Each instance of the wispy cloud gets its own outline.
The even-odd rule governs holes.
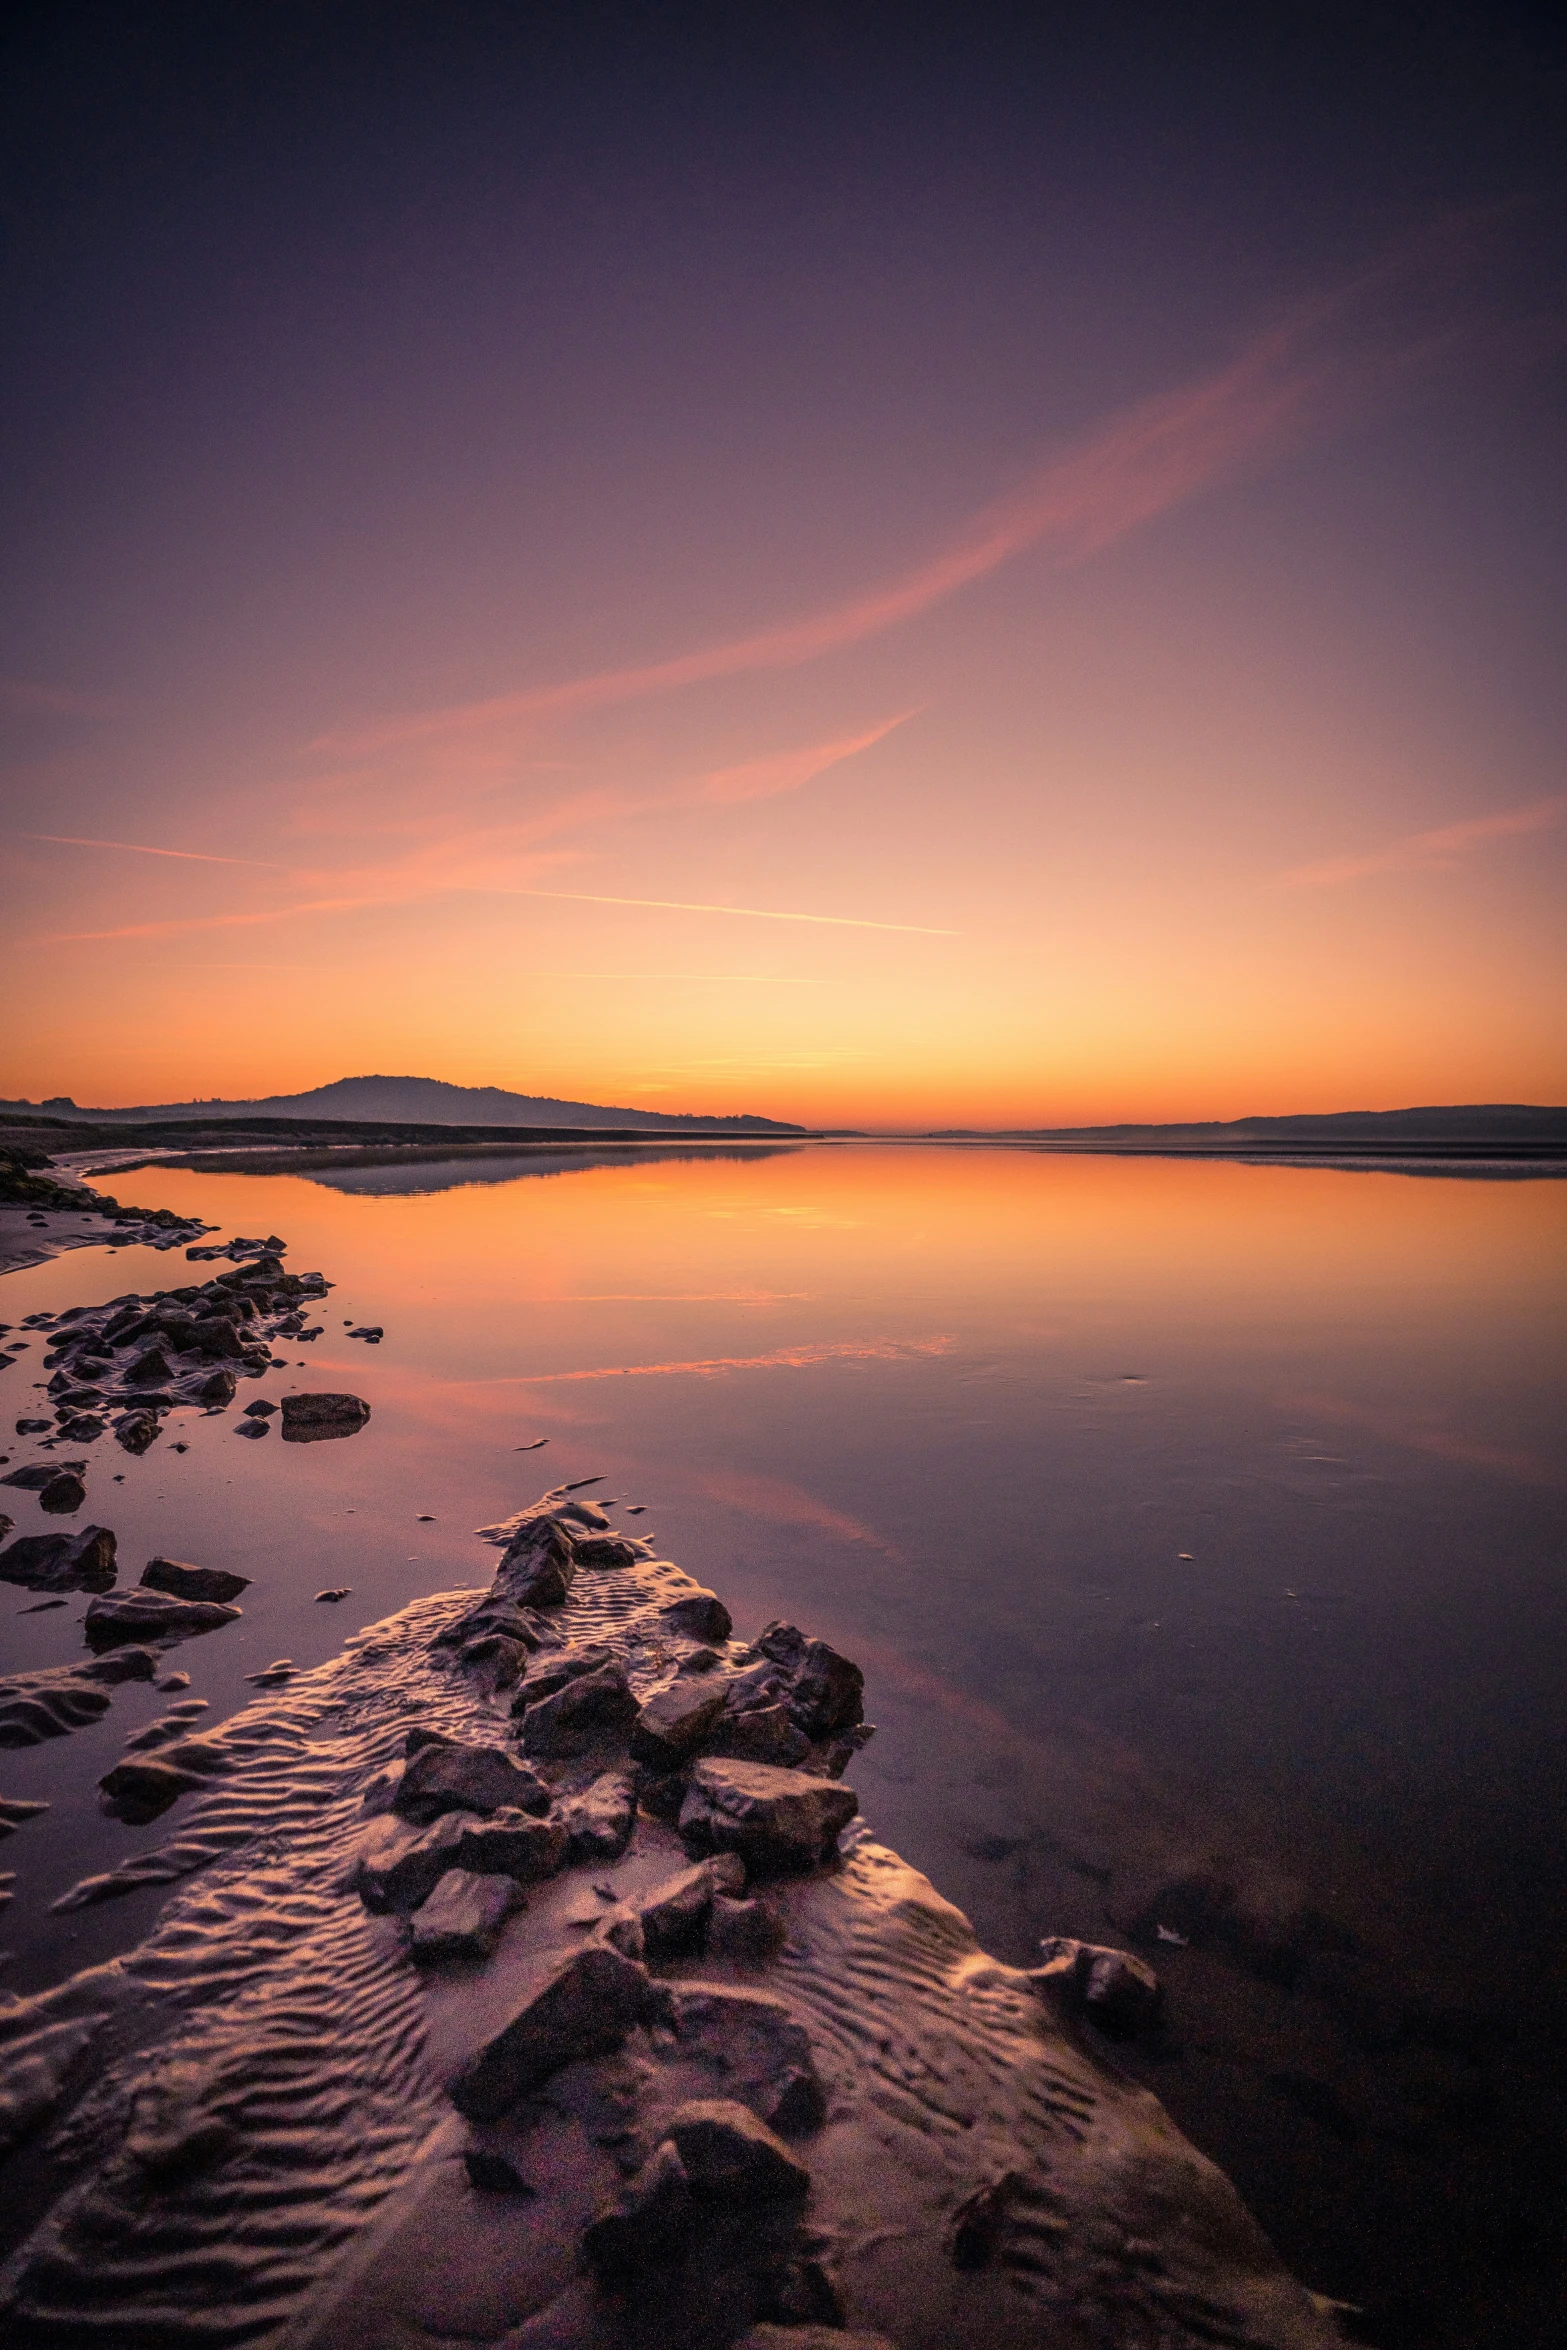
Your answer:
[[[734,803],[773,796],[805,786],[835,766],[876,744],[916,714],[910,709],[866,730],[830,743],[772,754],[708,774],[700,779],[697,788],[700,798],[716,803]]]
[[[1288,870],[1278,877],[1278,886],[1289,888],[1329,887],[1354,882],[1380,873],[1451,869],[1473,849],[1492,840],[1534,833],[1556,826],[1567,813],[1567,796],[1556,796],[1512,810],[1401,837],[1379,849],[1359,854],[1348,854]]]
[[[273,871],[293,871],[290,866],[272,861],[173,849],[165,847],[73,836],[57,836],[28,832],[17,836],[32,841],[100,850],[108,850],[194,862],[242,866]]]
[[[963,934],[951,929],[822,914],[696,902],[668,901],[636,897],[525,888],[507,891],[502,894],[571,902],[687,912],[784,922],[852,928],[930,936],[957,937]]]

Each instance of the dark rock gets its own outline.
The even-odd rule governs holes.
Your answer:
[[[636,1717],[638,1706],[624,1671],[616,1665],[577,1677],[552,1696],[525,1708],[521,1722],[522,1751],[529,1756],[557,1758],[579,1755],[602,1739],[625,1734]]]
[[[732,1630],[732,1619],[717,1595],[703,1588],[696,1588],[667,1604],[659,1611],[662,1621],[671,1629],[704,1642],[722,1642],[728,1639]]]
[[[537,2193],[504,2156],[487,2149],[469,2148],[463,2151],[463,2159],[470,2185],[481,2192],[531,2197]]]
[[[0,1479],[0,1484],[22,1490],[40,1492],[65,1469],[78,1470],[86,1464],[79,1461],[68,1464],[39,1462],[27,1464]]]
[[[85,1412],[76,1415],[63,1423],[59,1431],[61,1436],[71,1442],[92,1442],[105,1432],[106,1423],[97,1413]]]
[[[431,1643],[433,1649],[462,1649],[471,1640],[497,1633],[519,1644],[526,1650],[535,1650],[541,1645],[536,1620],[526,1616],[511,1600],[489,1598],[446,1626]]]
[[[726,1712],[706,1744],[709,1754],[720,1758],[761,1762],[787,1769],[799,1763],[810,1751],[810,1741],[783,1705],[756,1706],[740,1712]]]
[[[512,1687],[521,1677],[528,1653],[521,1642],[498,1631],[490,1631],[471,1638],[457,1651],[457,1661],[464,1670],[484,1673],[491,1688],[500,1689]]]
[[[351,1881],[365,1907],[374,1913],[411,1911],[417,1908],[448,1870],[463,1865],[461,1849],[465,1828],[479,1824],[471,1815],[444,1813],[430,1826],[422,1829],[389,1814],[375,1821],[364,1837],[354,1861]]]
[[[693,1766],[679,1824],[682,1840],[693,1855],[716,1851],[739,1852],[749,1869],[764,1874],[815,1868],[835,1850],[837,1836],[859,1810],[856,1794],[841,1785],[765,1764],[704,1758]]]
[[[606,1771],[593,1780],[590,1786],[560,1805],[560,1815],[568,1834],[572,1856],[578,1859],[617,1859],[629,1844],[636,1820],[637,1800],[634,1781],[626,1774]]]
[[[554,1517],[536,1517],[525,1521],[512,1539],[496,1572],[495,1583],[501,1594],[524,1606],[551,1607],[562,1604],[568,1596],[576,1569],[575,1544],[563,1526]]]
[[[231,1602],[249,1586],[251,1579],[228,1571],[202,1567],[160,1557],[149,1561],[140,1579],[140,1585],[185,1599]]]
[[[536,1814],[549,1810],[551,1790],[538,1774],[496,1747],[454,1744],[445,1746],[427,1746],[409,1759],[394,1800],[395,1811],[424,1825],[444,1811],[460,1811],[488,1814],[506,1806]]]
[[[245,1416],[267,1420],[276,1414],[278,1406],[270,1400],[258,1398],[244,1407]]]
[[[486,1959],[491,1955],[508,1915],[521,1901],[520,1889],[513,1878],[495,1874],[479,1874],[457,1866],[445,1872],[410,1921],[409,1954],[418,1963]]]
[[[513,1715],[519,1717],[529,1706],[555,1694],[572,1680],[615,1664],[614,1650],[605,1645],[595,1644],[556,1652],[530,1668],[512,1703]]]
[[[152,1681],[158,1673],[159,1660],[154,1651],[140,1646],[130,1645],[115,1648],[106,1654],[79,1665],[74,1669],[79,1677],[101,1684],[114,1685],[127,1680]],[[160,1687],[189,1686],[189,1675],[179,1675],[160,1683]]]
[[[179,1640],[217,1630],[239,1618],[242,1611],[231,1606],[209,1601],[184,1600],[155,1590],[139,1589],[91,1600],[83,1623],[87,1645],[97,1650],[146,1639]]]
[[[508,1806],[483,1819],[467,1819],[458,1854],[461,1866],[478,1874],[504,1874],[520,1882],[540,1880],[556,1873],[565,1865],[570,1853],[570,1837],[564,1816],[537,1817]]]
[[[648,1816],[673,1822],[678,1820],[687,1789],[687,1782],[684,1773],[661,1773],[641,1769],[635,1774],[639,1809]]]
[[[220,1406],[232,1401],[237,1389],[236,1374],[231,1369],[223,1368],[215,1371],[198,1385],[194,1392],[195,1400],[209,1406]]]
[[[1029,1976],[1037,1991],[1052,1997],[1069,2012],[1081,2013],[1112,2037],[1127,2038],[1149,2028],[1158,2020],[1163,1994],[1156,1973],[1139,1958],[1114,1948],[1088,1944],[1069,1937],[1048,1937],[1040,1944],[1045,1963]]]
[[[61,1470],[48,1481],[39,1492],[39,1502],[42,1509],[52,1514],[72,1514],[86,1502],[86,1489],[81,1477],[73,1471]]]
[[[728,2093],[757,2112],[775,2129],[789,2135],[819,2127],[825,2115],[825,2099],[815,2068],[809,2037],[782,1999],[763,1991],[699,1982],[684,1982],[661,1986],[676,2037],[685,2052],[721,2074]]]
[[[646,1970],[605,1943],[591,1943],[550,1966],[505,2027],[474,2055],[451,2085],[453,2103],[469,2120],[495,2120],[567,2062],[607,2054],[619,2047],[642,2013],[648,1990]]]
[[[743,2206],[807,2194],[810,2184],[810,2171],[756,2115],[735,2100],[693,2100],[677,2110],[668,2122],[667,2137],[675,2146],[692,2192],[699,2197]]]
[[[19,1418],[14,1425],[17,1434],[47,1433],[53,1423],[43,1418]]]
[[[630,1753],[634,1759],[662,1772],[678,1768],[702,1744],[724,1710],[725,1694],[722,1687],[709,1687],[701,1677],[677,1676],[669,1685],[653,1694],[641,1707],[630,1732]]]
[[[690,1866],[656,1886],[636,1904],[649,1955],[660,1958],[692,1952],[701,1947],[710,1908],[716,1893],[739,1894],[745,1886],[744,1864],[731,1853]]]
[[[86,1590],[99,1593],[109,1590],[116,1578],[114,1533],[104,1527],[88,1526],[75,1535],[59,1534],[20,1537],[0,1554],[0,1579],[39,1591]]]
[[[693,2216],[691,2193],[678,2152],[672,2143],[665,2139],[636,2174],[615,2203],[592,2220],[583,2235],[583,2253],[590,2268],[602,2282],[623,2284],[642,2269],[675,2259],[683,2249]]]
[[[141,1388],[164,1387],[174,1375],[172,1366],[162,1346],[152,1343],[136,1357],[124,1373],[124,1382],[127,1386]]]
[[[148,1449],[158,1435],[158,1423],[154,1414],[146,1408],[127,1412],[116,1420],[114,1430],[116,1439],[130,1454],[140,1455]]]
[[[629,1567],[647,1554],[644,1546],[623,1536],[590,1533],[578,1538],[575,1544],[575,1558],[580,1566],[596,1569]]]
[[[737,1900],[715,1892],[707,1923],[707,1949],[712,1956],[739,1964],[761,1963],[776,1953],[785,1939],[784,1920],[771,1902],[761,1899]]]
[[[1009,2198],[1016,2184],[1013,2174],[1007,2173],[974,2189],[958,2206],[951,2223],[948,2238],[948,2253],[953,2265],[961,2271],[974,2272],[987,2267],[1001,2248]]]
[[[422,1726],[414,1726],[406,1732],[404,1744],[404,1755],[406,1760],[428,1747],[450,1747],[460,1742],[450,1735]]]
[[[259,1439],[264,1437],[270,1432],[268,1423],[265,1419],[250,1417],[240,1418],[235,1425],[234,1433],[249,1439]]]
[[[285,1441],[304,1442],[332,1439],[352,1435],[366,1424],[370,1416],[370,1405],[356,1396],[333,1392],[313,1392],[284,1397],[282,1405],[282,1436]]]
[[[344,1586],[340,1587],[327,1587],[317,1592],[314,1596],[317,1603],[338,1603],[350,1594],[352,1587]]]
[[[765,1628],[756,1641],[757,1651],[783,1668],[790,1686],[790,1707],[800,1725],[814,1741],[851,1727],[863,1720],[863,1672],[823,1641],[809,1640],[792,1625],[778,1621]]]

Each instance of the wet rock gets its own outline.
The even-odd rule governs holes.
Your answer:
[[[666,1604],[659,1612],[663,1622],[668,1628],[704,1642],[724,1642],[732,1632],[732,1620],[727,1609],[713,1592],[699,1587]]]
[[[665,2139],[635,2175],[615,2203],[589,2223],[581,2244],[589,2268],[604,2283],[624,2283],[645,2268],[676,2258],[683,2249],[693,2218],[692,2196],[680,2157],[673,2143]]]
[[[698,1982],[661,1986],[680,2051],[717,2073],[724,2091],[756,2112],[774,2128],[788,2135],[819,2128],[825,2114],[825,2098],[815,2068],[809,2036],[780,1997],[757,1990]]]
[[[118,1418],[114,1425],[115,1439],[129,1452],[138,1456],[146,1451],[158,1435],[158,1422],[156,1416],[148,1409],[129,1411]]]
[[[232,1402],[237,1389],[236,1375],[231,1369],[220,1368],[199,1383],[194,1391],[194,1399],[211,1408]]]
[[[233,1756],[212,1741],[188,1740],[155,1759],[138,1757],[122,1760],[98,1781],[108,1809],[128,1824],[142,1825],[158,1817],[183,1793],[208,1786],[211,1780],[232,1767]]]
[[[460,1651],[473,1639],[499,1634],[533,1652],[540,1646],[540,1638],[536,1620],[528,1616],[510,1600],[492,1597],[466,1612],[437,1634],[431,1645],[434,1650],[453,1649]]]
[[[708,1687],[700,1676],[677,1676],[668,1686],[656,1692],[641,1707],[630,1732],[630,1753],[634,1759],[662,1772],[677,1768],[700,1747],[724,1710],[725,1693],[722,1687]]]
[[[631,1840],[637,1813],[635,1782],[624,1773],[604,1772],[585,1789],[560,1806],[560,1816],[566,1828],[574,1859],[618,1859]]]
[[[229,1602],[235,1600],[250,1584],[250,1578],[229,1571],[203,1567],[160,1557],[149,1561],[140,1579],[141,1585],[183,1599]]]
[[[570,1855],[569,1827],[562,1815],[537,1817],[508,1806],[483,1819],[467,1818],[458,1852],[461,1866],[478,1874],[504,1874],[521,1882],[540,1880],[558,1873]]]
[[[739,1761],[703,1759],[693,1766],[679,1821],[682,1840],[693,1855],[717,1851],[739,1852],[751,1872],[770,1874],[809,1869],[821,1864],[835,1849],[837,1836],[859,1810],[856,1794],[841,1785],[770,1765]]]
[[[1158,1976],[1140,1958],[1111,1947],[1091,1945],[1069,1937],[1048,1937],[1040,1944],[1045,1963],[1029,1976],[1036,1989],[1058,2001],[1067,2011],[1082,2014],[1112,2037],[1127,2038],[1148,2029],[1157,2021],[1163,1998]]]
[[[80,1476],[70,1470],[60,1470],[39,1491],[39,1502],[42,1509],[50,1514],[70,1514],[82,1507],[86,1499],[86,1487]]]
[[[132,1362],[124,1373],[124,1385],[136,1388],[160,1388],[166,1385],[174,1375],[173,1368],[163,1347],[155,1343],[148,1346]]]
[[[97,1652],[123,1643],[153,1639],[162,1641],[179,1640],[212,1632],[238,1619],[242,1611],[232,1606],[210,1601],[183,1600],[156,1590],[140,1589],[92,1599],[85,1614],[84,1631],[87,1644]]]
[[[159,1660],[152,1650],[136,1645],[115,1647],[108,1653],[77,1666],[75,1670],[80,1677],[99,1684],[116,1685],[126,1680],[152,1681],[158,1672]],[[189,1686],[189,1675],[179,1675],[159,1684],[164,1688]]]
[[[0,1480],[0,1484],[22,1490],[40,1492],[64,1471],[78,1471],[85,1466],[84,1460],[67,1463],[31,1463],[13,1471]]]
[[[539,1517],[526,1520],[510,1542],[494,1579],[501,1594],[524,1606],[551,1607],[565,1603],[576,1571],[575,1543],[565,1527],[552,1517]]]
[[[258,1399],[251,1402],[244,1407],[245,1416],[266,1420],[276,1415],[278,1406],[268,1399]]]
[[[449,1811],[425,1829],[389,1814],[375,1821],[361,1842],[351,1873],[352,1885],[366,1908],[375,1914],[414,1911],[449,1869],[464,1865],[461,1850],[465,1828],[482,1824],[473,1816]]]
[[[613,1649],[601,1644],[593,1644],[579,1648],[560,1650],[531,1667],[512,1704],[512,1714],[519,1718],[529,1707],[555,1694],[573,1680],[615,1665]]]
[[[508,1915],[521,1903],[521,1891],[514,1878],[493,1874],[478,1874],[458,1866],[445,1872],[410,1921],[409,1954],[418,1963],[486,1959],[491,1955]]]
[[[795,1627],[779,1620],[766,1627],[755,1644],[761,1655],[780,1666],[788,1678],[790,1710],[801,1727],[813,1741],[852,1727],[863,1719],[864,1676],[861,1669],[821,1640],[808,1639]]]
[[[266,1419],[245,1416],[236,1422],[234,1431],[237,1435],[250,1439],[260,1439],[271,1433]]]
[[[735,2100],[694,2100],[677,2109],[667,2124],[667,2139],[674,2144],[692,2192],[699,2197],[732,2204],[747,2205],[806,2195],[810,2185],[810,2170],[752,2111]]]
[[[646,1969],[606,1944],[592,1943],[550,1966],[504,2028],[473,2056],[451,2085],[452,2101],[467,2119],[495,2120],[567,2062],[607,2054],[620,2046],[642,2012],[648,1989]]]
[[[526,2197],[533,2197],[537,2192],[521,2175],[507,2158],[491,2150],[479,2148],[468,2148],[463,2151],[463,2160],[470,2185],[480,2192]]]
[[[638,1707],[625,1673],[619,1666],[608,1666],[578,1677],[547,1699],[528,1705],[521,1718],[521,1740],[524,1754],[540,1758],[564,1758],[581,1754],[602,1739],[624,1735],[636,1718]]]
[[[513,1687],[522,1676],[528,1652],[521,1642],[497,1630],[475,1635],[457,1650],[457,1660],[462,1669],[485,1675],[489,1687],[497,1690]],[[332,1593],[317,1596],[338,1596]]]
[[[338,1603],[349,1595],[353,1587],[344,1586],[340,1587],[327,1587],[317,1592],[314,1596],[317,1603]]]
[[[784,1769],[798,1764],[810,1751],[810,1742],[783,1704],[752,1707],[740,1712],[725,1712],[707,1743],[707,1751],[718,1758],[764,1762]]]
[[[499,1747],[454,1744],[443,1746],[428,1745],[409,1759],[392,1806],[402,1816],[426,1825],[443,1811],[488,1814],[506,1806],[530,1813],[546,1813],[551,1803],[551,1789],[531,1768],[517,1763]]]
[[[714,1957],[738,1964],[759,1964],[775,1954],[785,1939],[784,1920],[771,1902],[763,1899],[736,1900],[715,1892],[707,1923],[707,1950]]]
[[[611,1534],[587,1534],[577,1540],[575,1547],[575,1559],[580,1566],[595,1569],[606,1569],[628,1567],[647,1555],[646,1546],[623,1536]]]
[[[701,1947],[714,1894],[738,1895],[745,1886],[744,1862],[731,1853],[693,1864],[656,1886],[636,1904],[650,1957],[661,1958],[693,1952]]]
[[[69,1442],[93,1442],[105,1432],[106,1421],[95,1412],[82,1412],[66,1420],[60,1427],[59,1434]]]
[[[370,1416],[370,1406],[366,1401],[350,1394],[324,1391],[285,1396],[282,1405],[282,1437],[287,1442],[306,1442],[350,1436],[365,1426]]]
[[[0,1554],[0,1579],[39,1591],[86,1590],[101,1593],[110,1589],[116,1578],[116,1541],[111,1530],[91,1525],[74,1535],[60,1534],[20,1537]]]

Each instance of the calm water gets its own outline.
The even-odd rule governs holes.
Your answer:
[[[253,1696],[242,1676],[283,1653],[306,1665],[416,1593],[487,1579],[494,1558],[471,1534],[554,1483],[597,1476],[627,1525],[725,1594],[743,1633],[780,1614],[825,1634],[866,1666],[878,1736],[851,1774],[874,1826],[966,1908],[997,1955],[1025,1963],[1047,1930],[1144,1941],[1171,1989],[1169,2036],[1129,2061],[1227,2168],[1310,2285],[1363,2305],[1380,2342],[1550,2341],[1561,2189],[1566,1454],[1567,1192],[1561,1184],[1040,1155],[996,1148],[843,1146],[524,1172],[525,1163],[344,1171],[330,1181],[144,1169],[115,1181],[122,1195],[289,1240],[289,1265],[332,1278],[324,1338],[264,1386],[349,1386],[374,1406],[362,1436],[305,1448],[236,1442],[231,1420],[179,1417],[142,1462],[92,1446],[87,1516],[116,1528],[125,1582],[157,1551],[253,1575],[242,1623],[178,1653],[215,1720]],[[81,1873],[168,1838],[180,1815],[136,1831],[97,1817],[93,1782],[167,1699],[125,1687],[98,1728],[4,1760],[0,1792],[50,1795],[52,1814],[10,1840],[12,1987],[49,1980],[144,1932],[156,1895],[54,1921],[47,1904]],[[2,1318],[179,1281],[182,1257],[83,1251],[0,1284]],[[0,1588],[9,1664],[74,1655],[80,1607],[22,1617],[28,1594]],[[51,1523],[19,1492],[5,1500],[22,1533]],[[379,1349],[345,1339],[344,1320],[384,1323]],[[1281,1921],[1272,1955],[1233,1920]],[[12,1419],[31,1397],[22,1369],[5,1389]],[[337,1610],[312,1593],[351,1583]]]

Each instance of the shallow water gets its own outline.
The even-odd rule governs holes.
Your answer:
[[[104,1440],[89,1448],[87,1519],[116,1529],[123,1584],[157,1551],[253,1575],[242,1622],[174,1653],[214,1724],[255,1694],[243,1677],[282,1654],[305,1666],[418,1594],[487,1579],[494,1558],[471,1534],[552,1484],[590,1477],[615,1516],[725,1595],[743,1633],[780,1614],[825,1634],[866,1666],[878,1736],[851,1773],[874,1827],[967,1909],[997,1955],[1021,1962],[1049,1930],[1144,1940],[1170,1986],[1172,2032],[1136,2064],[1198,2142],[1227,2166],[1309,2284],[1372,2307],[1378,2341],[1547,2340],[1560,2175],[1563,1720],[1567,1195],[1561,1184],[853,1143],[709,1160],[678,1155],[538,1174],[458,1163],[284,1177],[141,1169],[114,1188],[242,1232],[287,1235],[289,1266],[331,1278],[324,1337],[261,1386],[349,1387],[373,1405],[360,1436],[306,1447],[236,1442],[227,1418],[177,1414],[141,1462]],[[9,1839],[11,1988],[46,1982],[146,1932],[157,1894],[57,1918],[47,1905],[81,1875],[168,1840],[181,1815],[135,1830],[97,1815],[94,1781],[170,1699],[125,1685],[99,1726],[0,1760],[0,1793],[49,1796],[53,1810]],[[182,1256],[84,1250],[0,1284],[0,1319],[179,1281]],[[1263,1876],[1318,1923],[1272,1968],[1214,1925],[1214,1874]],[[31,1595],[0,1586],[8,1666],[77,1656],[81,1606],[23,1616]],[[5,1490],[20,1533],[51,1526],[29,1493]],[[7,1425],[28,1409],[32,1372],[6,1373]],[[378,1348],[342,1334],[360,1320],[386,1326]]]

